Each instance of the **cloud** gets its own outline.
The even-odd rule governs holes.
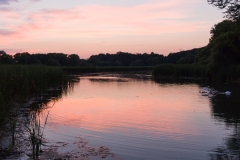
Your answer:
[[[19,2],[19,0],[0,0],[0,5],[8,5],[12,2]],[[31,0],[29,1],[38,2],[42,0],[40,0]]]
[[[6,8],[0,7],[0,12],[1,16],[0,21],[2,20],[3,22],[3,20],[8,21],[11,19],[19,19],[20,18],[20,14],[16,13],[13,9],[9,8]]]
[[[206,28],[206,22],[189,22],[185,20],[190,17],[188,11],[188,10],[179,7],[179,5],[185,6],[186,1],[172,0],[167,1],[150,3],[131,7],[127,6],[115,6],[93,5],[76,6],[75,8],[65,9],[43,9],[36,12],[29,12],[23,11],[23,13],[9,10],[0,8],[0,12],[5,13],[5,18],[14,18],[18,20],[18,24],[6,23],[4,28],[9,30],[2,31],[2,35],[13,35],[19,35],[14,38],[25,38],[36,37],[44,39],[46,37],[54,39],[66,37],[70,38],[83,37],[108,37],[122,35],[155,35],[165,33],[188,32],[192,32]],[[7,19],[6,22],[11,20]]]
[[[17,34],[16,33],[16,32],[8,30],[2,29],[0,29],[0,36],[9,36]]]
[[[71,36],[75,37],[80,36],[93,36],[98,37],[120,35],[134,35],[159,34],[169,32],[190,32],[203,29],[207,25],[203,22],[190,22],[185,20],[191,16],[185,8],[181,8],[178,6],[186,6],[187,2],[179,0],[168,0],[170,1],[158,2],[154,2],[142,5],[138,5],[133,7],[125,6],[114,6],[94,5],[76,6],[75,8],[65,9],[43,9],[39,11],[31,13],[15,13],[0,8],[0,12],[5,12],[5,16],[12,18],[17,18],[21,21],[16,25],[7,24],[4,28],[9,28],[13,30],[13,32],[17,32],[21,35],[29,36],[31,32],[37,36],[46,36],[50,32],[56,37]],[[26,15],[21,19],[18,15]]]
[[[6,8],[1,7],[0,10],[0,12],[10,12],[11,10],[12,9]]]
[[[55,19],[56,20],[60,19],[65,21],[73,20],[74,19],[78,19],[82,18],[79,12],[80,11],[78,11],[74,9],[45,9],[40,12],[36,12],[38,13],[31,15],[33,16],[35,15],[39,17],[46,18],[51,18],[53,20]]]
[[[72,46],[67,49],[73,52],[82,48],[86,48],[90,50],[96,50],[96,52],[102,48],[108,50],[112,48],[113,52],[118,47],[120,51],[124,47],[132,47],[138,48],[141,46],[158,48],[161,44],[166,47],[171,40],[176,39],[176,35],[183,38],[187,34],[191,34],[202,32],[207,32],[211,27],[213,22],[205,19],[201,20],[197,18],[193,18],[195,13],[195,2],[188,0],[170,0],[158,1],[152,0],[148,3],[131,6],[126,6],[86,5],[76,6],[72,8],[63,8],[59,9],[57,5],[51,8],[44,8],[43,2],[41,5],[36,5],[32,8],[23,9],[13,5],[12,8],[0,7],[0,39],[4,37],[4,42],[0,42],[1,46],[6,45],[12,46],[20,48],[24,46],[30,49],[36,49],[48,51],[51,47],[52,50],[66,48],[63,46]],[[110,42],[106,45],[101,44],[100,46],[96,47],[99,43],[106,40]],[[206,34],[206,42],[208,39],[208,34]],[[38,10],[33,8],[37,6]],[[83,45],[80,48],[79,43]]]
[[[6,5],[7,5],[11,2],[18,2],[18,0],[0,0],[0,5],[3,5],[1,4]]]
[[[171,0],[172,1],[161,3],[156,3],[141,5],[133,7],[114,6],[92,5],[80,6],[75,8],[67,9],[45,9],[38,12],[33,13],[29,15],[29,19],[33,25],[33,23],[40,28],[48,30],[54,29],[55,32],[58,31],[62,33],[67,33],[68,31],[70,36],[77,33],[88,35],[92,35],[97,36],[96,32],[100,37],[104,34],[112,35],[117,34],[153,34],[158,33],[157,28],[163,32],[168,29],[169,32],[175,29],[171,26],[169,30],[169,25],[172,25],[173,21],[177,19],[184,19],[190,16],[185,11],[177,8],[171,8],[181,3],[179,1]],[[183,28],[174,28],[178,31]],[[102,33],[100,36],[98,33]]]

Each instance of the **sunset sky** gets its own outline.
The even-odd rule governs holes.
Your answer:
[[[82,58],[89,58],[91,55],[101,53],[114,53],[121,51],[135,53],[148,53],[152,52],[167,55],[171,52],[175,52],[204,46],[208,43],[210,35],[209,31],[213,25],[221,21],[223,16],[222,11],[208,4],[206,0],[109,0],[0,0],[0,50],[4,50],[9,54],[14,54],[18,52],[41,53],[45,53],[54,52],[70,54],[76,53]]]

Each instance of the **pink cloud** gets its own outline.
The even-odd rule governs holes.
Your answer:
[[[19,14],[15,13],[14,10],[7,8],[0,8],[1,19],[16,19],[20,18]]]
[[[207,21],[192,21],[188,20],[192,15],[189,9],[190,4],[197,3],[180,0],[172,0],[161,2],[153,0],[151,3],[131,7],[115,6],[92,5],[78,6],[68,9],[45,9],[34,12],[26,11],[3,9],[0,8],[0,14],[5,15],[0,18],[4,25],[0,30],[0,38],[4,38],[4,42],[0,41],[0,45],[11,45],[20,48],[24,47],[30,50],[44,51],[46,52],[58,49],[65,52],[78,52],[82,51],[87,54],[94,52],[96,54],[103,51],[110,52],[115,52],[126,49],[125,51],[132,51],[134,47],[143,49],[148,47],[155,48],[162,47],[165,53],[169,45],[165,44],[164,40],[168,39],[168,43],[172,43],[172,39],[169,39],[167,34],[173,34],[180,35],[205,31],[210,29],[209,22]],[[138,36],[144,36],[148,39],[137,39]],[[110,43],[100,43],[104,40]],[[159,38],[152,38],[158,34]],[[182,42],[175,42],[183,45]],[[151,51],[160,52],[152,49]],[[208,36],[205,41],[208,42]],[[188,41],[188,39],[184,39],[184,41]]]
[[[57,22],[61,22],[63,24],[71,20],[74,20],[82,18],[79,13],[73,9],[46,9],[39,12],[36,12],[30,15],[29,18],[31,20],[37,23],[46,22],[50,23]]]
[[[8,36],[15,35],[15,32],[13,31],[6,30],[0,29],[0,35],[4,36]]]
[[[26,29],[28,33],[32,30],[39,30],[43,36],[45,31],[53,30],[63,37],[68,31],[70,37],[74,32],[80,36],[109,36],[121,34],[158,34],[160,30],[160,32],[168,32],[177,31],[175,32],[190,30],[185,27],[186,24],[181,24],[184,22],[179,22],[178,25],[182,27],[174,27],[174,20],[179,19],[183,19],[189,17],[186,11],[181,10],[176,8],[170,8],[178,5],[183,3],[183,1],[172,0],[164,3],[155,3],[146,5],[142,5],[133,7],[118,7],[93,5],[87,6],[81,6],[76,8],[70,9],[47,9],[37,12],[33,13],[29,15],[28,22],[23,21],[21,25],[15,27],[16,31],[21,34],[26,34]],[[35,31],[34,34],[39,35]]]

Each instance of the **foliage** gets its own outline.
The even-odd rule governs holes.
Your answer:
[[[60,66],[59,62],[57,60],[53,59],[49,59],[46,63],[46,65],[51,66]]]
[[[167,57],[167,63],[176,64],[190,64],[194,63],[194,58],[197,53],[197,51],[200,49],[195,49],[197,48],[190,50],[182,51],[175,53],[170,53]]]
[[[227,80],[231,80],[233,78],[236,80],[240,79],[239,72],[238,68],[240,63],[240,0],[206,0],[211,4],[221,9],[226,9],[225,13],[228,20],[225,20],[215,25],[212,28],[210,32],[211,33],[211,37],[208,45],[199,50],[195,58],[195,64],[205,64],[209,66],[211,76],[215,79],[219,79],[223,81]],[[231,74],[234,72],[235,75]]]
[[[219,79],[223,80],[232,79],[231,77],[235,77],[235,79],[238,79],[239,77],[234,76],[230,73],[237,70],[233,68],[236,68],[240,63],[240,30],[239,26],[240,26],[238,22],[236,22],[228,20],[225,20],[213,26],[210,32],[211,36],[209,44],[198,51],[196,56],[195,59],[195,64],[204,64],[209,66],[211,74],[212,75],[214,79]],[[240,74],[236,73],[234,73],[238,75]]]
[[[212,61],[213,65],[215,68],[224,67],[228,67],[232,65],[235,65],[240,63],[240,33],[232,32],[228,32],[220,35],[218,38],[214,39],[211,43],[215,44],[214,45],[212,49]]]
[[[0,63],[5,64],[10,64],[14,63],[13,57],[10,55],[6,54],[6,52],[5,51],[1,51],[0,49]]]
[[[225,41],[225,45],[228,45],[228,42],[223,38],[224,36],[222,35],[225,35],[225,38],[229,33],[233,34],[231,33],[236,30],[238,25],[234,22],[229,20],[225,20],[221,22],[217,24],[216,24],[211,28],[210,32],[211,36],[208,45],[198,50],[194,61],[198,64],[205,64],[210,65],[208,64],[213,63],[213,57],[212,59],[213,54],[218,54],[218,52],[222,49],[218,48],[217,50],[217,46],[221,47],[222,46],[218,43],[222,43],[221,40]],[[229,43],[230,42],[232,41],[228,39]],[[223,45],[222,47],[224,47]]]
[[[204,79],[208,78],[209,74],[208,66],[204,65],[196,65],[190,64],[186,65],[178,64],[175,65],[171,64],[162,64],[164,65],[160,65],[154,68],[153,73],[154,78],[198,78],[204,78]]]
[[[205,65],[209,65],[210,61],[211,53],[212,44],[208,44],[208,45],[204,47],[197,51],[197,53],[194,59],[194,63],[197,64]]]
[[[229,32],[231,32],[237,29],[238,25],[238,23],[236,23],[230,20],[225,20],[221,22],[217,24],[216,24],[211,28],[210,33],[211,35],[210,42],[218,37],[222,34]]]
[[[91,56],[88,60],[88,62],[96,66],[151,66],[156,65],[160,63],[164,62],[164,56],[162,55],[156,54],[152,52],[151,54],[147,54],[147,53],[142,54],[138,53],[139,54],[133,54],[126,52],[118,52],[115,54],[108,54],[110,53],[102,54],[102,53],[100,54]]]
[[[157,54],[153,52],[150,54],[145,53],[141,54],[140,53],[136,54],[134,54],[126,52],[118,52],[115,54],[108,54],[110,53],[104,54],[100,54],[91,56],[88,60],[88,64],[89,62],[95,66],[155,66],[161,64],[169,63],[174,64],[191,64],[194,62],[194,58],[197,53],[198,52],[196,51],[200,49],[193,49],[191,50],[182,51],[174,53],[170,53],[168,56],[164,56],[160,54]]]
[[[40,64],[54,66],[75,66],[80,65],[80,59],[78,55],[74,54],[66,55],[68,54],[58,53],[50,53],[44,54],[40,53],[34,54],[29,54],[28,52],[24,52],[22,53],[16,53],[14,56],[14,61],[18,64]]]
[[[71,54],[69,55],[61,53],[49,53],[45,54],[39,53],[35,54],[31,54],[27,52],[17,53],[13,56],[9,55],[2,51],[2,57],[0,51],[0,62],[5,63],[12,63],[29,65],[34,64],[39,64],[51,66],[80,66],[84,67],[99,66],[155,66],[161,64],[167,63],[176,64],[191,64],[194,62],[194,58],[196,54],[199,49],[191,49],[193,50],[179,51],[181,52],[171,53],[167,56],[166,56],[152,52],[149,54],[145,53],[141,54],[141,53],[134,54],[126,52],[118,52],[115,54],[108,54],[110,53],[103,54],[103,53],[96,55],[92,55],[89,59],[85,60],[80,58],[77,54]]]
[[[209,3],[219,8],[220,9],[226,9],[226,11],[224,12],[226,15],[225,17],[232,20],[239,21],[240,21],[240,1],[238,0],[207,0],[208,2]]]

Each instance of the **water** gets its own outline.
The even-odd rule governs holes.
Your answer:
[[[46,110],[49,111],[49,118],[44,133],[45,138],[54,142],[64,142],[68,144],[59,148],[59,152],[77,152],[84,149],[76,145],[80,139],[81,143],[86,142],[85,148],[94,148],[102,146],[106,146],[119,158],[127,160],[134,160],[185,159],[183,160],[192,159],[198,160],[213,159],[219,156],[236,158],[239,150],[239,138],[238,127],[240,114],[239,109],[239,92],[236,87],[232,88],[228,85],[217,87],[220,89],[232,89],[234,94],[229,97],[221,95],[212,98],[204,97],[198,92],[203,86],[196,83],[171,83],[155,82],[154,80],[146,79],[121,78],[113,76],[86,76],[81,78],[80,82],[75,84],[74,88],[55,103],[53,107]],[[89,159],[97,159],[100,157],[88,156]],[[107,159],[115,159],[108,156]]]

